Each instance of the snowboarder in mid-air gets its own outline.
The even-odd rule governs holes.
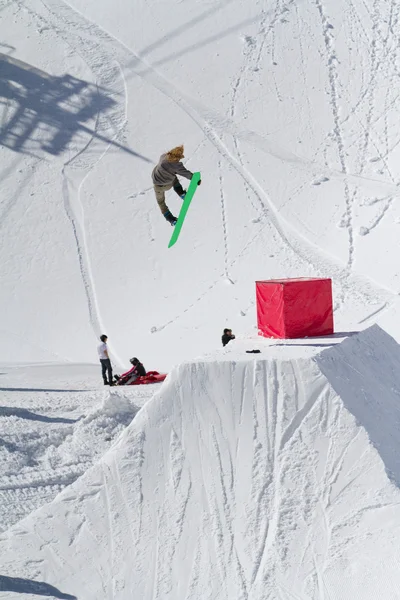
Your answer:
[[[165,192],[173,188],[180,198],[184,199],[186,192],[183,188],[177,177],[179,175],[191,180],[193,176],[192,172],[186,169],[181,161],[184,157],[184,145],[176,147],[160,156],[159,162],[153,170],[152,177],[156,198],[161,211],[166,220],[174,226],[178,219],[171,213],[165,201]],[[200,185],[201,181],[197,183]]]

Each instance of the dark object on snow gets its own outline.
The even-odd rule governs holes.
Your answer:
[[[222,342],[223,346],[226,346],[229,342],[230,340],[235,339],[235,335],[232,334],[232,330],[228,328],[225,328],[222,337]]]
[[[150,371],[144,376],[140,376],[134,381],[133,381],[131,385],[135,385],[148,384],[156,383],[164,381],[167,376],[167,374],[160,374],[159,372],[155,371]]]
[[[136,368],[136,371],[135,371],[138,376],[144,376],[146,375],[146,371],[143,365],[139,360],[138,358],[134,357],[130,359],[130,363]]]
[[[111,362],[109,358],[105,359],[100,359],[102,370],[102,378],[103,376],[104,385],[112,385],[112,367]],[[107,378],[107,374],[108,376],[108,381]]]
[[[139,376],[135,376],[126,378],[127,373],[121,376],[115,375],[117,381],[116,385],[136,385],[156,383],[164,381],[168,374],[161,374],[156,371],[150,371],[145,374],[147,375]]]
[[[254,349],[256,350],[249,350],[245,352],[247,353],[258,353],[262,352],[258,349]]]
[[[62,592],[57,588],[45,582],[38,581],[2,575],[0,575],[0,592],[7,592],[9,591],[16,594],[26,594],[45,597],[50,597],[62,600],[77,600],[76,596]]]
[[[115,376],[116,381],[116,385],[131,385],[137,378],[146,376],[146,371],[143,365],[138,358],[134,357],[130,359],[130,363],[132,364],[132,368],[128,371],[124,373],[120,376]]]

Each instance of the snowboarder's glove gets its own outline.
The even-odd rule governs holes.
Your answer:
[[[199,186],[201,184],[201,180],[199,180],[198,183]]]

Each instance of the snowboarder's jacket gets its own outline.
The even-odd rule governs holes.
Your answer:
[[[194,174],[185,168],[182,162],[175,162],[168,160],[166,152],[165,154],[161,155],[160,159],[157,165],[153,170],[152,174],[153,184],[160,186],[169,185],[173,184],[177,175],[182,176],[190,180]]]

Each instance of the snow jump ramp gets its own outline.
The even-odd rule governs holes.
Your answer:
[[[400,599],[400,346],[376,325],[326,349],[316,346],[267,346],[261,355],[239,354],[240,343],[212,358],[179,366],[103,459],[51,503],[0,536],[0,574],[7,579],[18,578],[53,587],[63,597],[85,600],[231,600]],[[13,594],[0,587],[0,598],[12,599]],[[31,599],[33,595],[20,592],[14,597]]]

